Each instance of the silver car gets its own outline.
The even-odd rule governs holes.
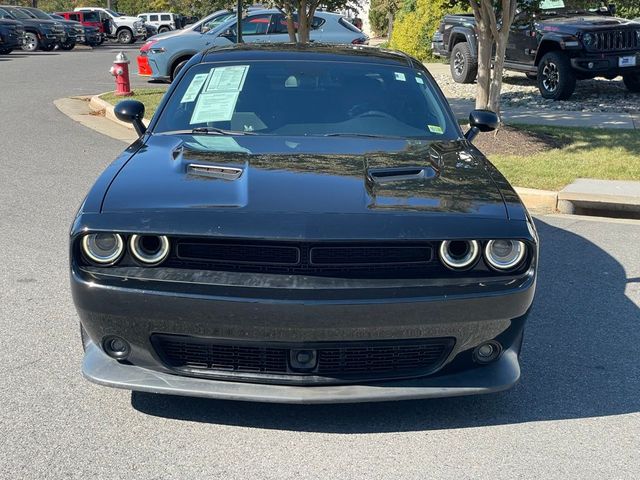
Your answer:
[[[138,59],[138,73],[143,76],[147,76],[154,80],[172,80],[193,55],[206,48],[230,45],[236,42],[236,15],[231,13],[227,20],[208,30],[208,25],[202,21],[201,28],[185,31],[181,34],[162,37],[153,37],[141,47]],[[251,10],[242,21],[242,40],[246,43],[280,43],[289,42],[286,21],[283,14],[277,9]],[[335,44],[368,44],[368,37],[341,15],[327,12],[315,12],[309,39],[315,42]]]

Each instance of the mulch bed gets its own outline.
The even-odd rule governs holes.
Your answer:
[[[481,133],[474,139],[473,143],[478,149],[486,155],[491,155],[496,154],[507,155],[526,156],[554,149],[561,148],[570,143],[570,139],[537,132],[532,132],[504,125],[495,132]]]

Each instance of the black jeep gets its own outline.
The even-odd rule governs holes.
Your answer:
[[[542,0],[537,6],[518,10],[510,31],[506,49],[505,68],[525,73],[530,79],[537,79],[539,89],[543,97],[555,100],[566,100],[573,94],[577,80],[601,77],[612,79],[621,75],[628,90],[640,93],[640,23],[615,17],[615,6],[601,7],[591,10],[576,8],[571,3],[579,4],[574,0]],[[473,83],[477,73],[477,44],[474,15],[446,15],[433,39],[432,48],[435,54],[450,59],[452,78],[459,83]]]

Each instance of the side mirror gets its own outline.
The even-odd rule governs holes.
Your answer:
[[[146,131],[146,127],[143,122],[145,107],[143,103],[135,100],[125,100],[118,103],[114,108],[115,116],[121,121],[133,124],[134,128],[139,136],[143,136]]]
[[[469,130],[465,135],[466,140],[472,141],[480,132],[489,132],[495,130],[499,125],[499,120],[498,116],[495,112],[488,110],[473,110],[469,116],[469,124],[471,128]]]
[[[608,4],[607,8],[610,15],[612,16],[616,16],[617,12],[617,5],[615,4]]]

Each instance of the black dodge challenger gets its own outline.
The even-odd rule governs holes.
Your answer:
[[[170,87],[147,129],[143,124],[144,105],[130,100],[116,106],[118,118],[132,122],[141,136],[106,169],[89,192],[72,225],[70,243],[71,286],[80,321],[85,354],[82,372],[91,382],[138,391],[242,400],[301,403],[377,401],[487,393],[511,388],[520,376],[519,356],[525,323],[534,296],[539,242],[531,218],[508,182],[471,142],[476,133],[496,128],[497,116],[484,110],[470,113],[470,130],[464,135],[429,72],[417,60],[400,53],[357,46],[278,45],[240,46],[206,51],[193,58]]]

